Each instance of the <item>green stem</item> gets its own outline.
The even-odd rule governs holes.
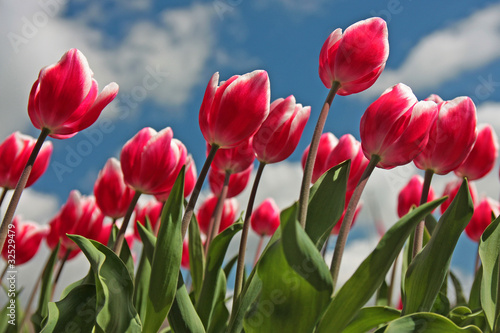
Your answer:
[[[194,212],[194,210],[198,197],[207,174],[211,164],[219,147],[216,145],[212,145],[210,151],[204,164],[197,180],[184,214],[182,221],[182,239],[184,239],[189,226],[190,221]]]
[[[425,221],[420,221],[415,230],[414,237],[414,242],[412,254],[412,259],[422,250],[423,244],[423,238],[425,227]],[[427,202],[432,177],[434,173],[432,170],[426,170],[425,173],[423,186],[421,195],[420,204],[421,205]]]
[[[52,287],[51,301],[53,299],[57,284],[59,280],[64,266],[72,250],[71,249],[67,249],[65,253],[63,258],[61,260],[56,273]]]
[[[228,190],[229,181],[231,173],[230,171],[226,171],[223,186],[220,194],[215,208],[210,221],[208,232],[208,236],[205,243],[205,253],[207,256],[209,246],[212,241],[219,232],[225,200],[227,196]]]
[[[12,221],[18,204],[22,193],[25,187],[31,173],[34,163],[43,143],[47,137],[50,132],[50,130],[43,128],[39,136],[31,153],[24,169],[17,184],[7,209],[0,227],[0,249],[2,249],[4,245],[7,236],[8,228]]]
[[[395,281],[397,265],[399,255],[398,255],[395,260],[393,264],[393,267],[391,275],[390,283],[388,287],[387,296],[387,306],[390,307],[391,307],[392,301],[392,297],[395,286]]]
[[[120,255],[121,249],[124,241],[126,230],[128,226],[130,219],[138,200],[142,193],[139,191],[135,191],[133,198],[129,206],[121,226],[117,234],[117,235],[113,250],[117,255]]]
[[[326,240],[322,250],[322,253],[321,253],[324,260],[328,247],[328,246],[331,236],[329,235]]]
[[[4,200],[9,189],[5,187],[2,190],[2,192],[0,198],[0,206],[1,206]]]
[[[309,198],[309,190],[310,186],[315,162],[320,140],[330,107],[337,92],[341,86],[339,82],[334,81],[325,101],[318,119],[313,135],[305,164],[300,193],[299,202],[299,212],[298,210],[299,221],[302,227],[305,228]]]
[[[243,279],[245,260],[245,255],[250,224],[250,219],[252,212],[254,204],[259,183],[266,163],[260,162],[254,181],[251,191],[246,210],[244,222],[240,242],[239,252],[238,256],[236,273],[234,290],[233,299],[233,313],[235,313],[236,305],[238,303],[241,290],[243,286]]]
[[[260,235],[259,241],[256,250],[254,260],[253,266],[255,267],[259,258],[263,243],[264,239],[264,235]]]
[[[350,230],[357,206],[359,202],[362,193],[371,174],[380,160],[379,155],[372,155],[372,156],[358,183],[348,204],[342,225],[341,225],[337,239],[334,252],[332,259],[330,270],[333,282],[333,290],[335,293],[335,289],[340,269],[341,262],[347,239]]]

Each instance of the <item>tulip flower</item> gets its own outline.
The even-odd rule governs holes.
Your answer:
[[[116,220],[117,219],[125,216],[127,210],[133,198],[134,194],[133,189],[126,185],[124,181],[120,163],[116,158],[109,158],[103,169],[99,172],[98,177],[94,185],[94,193],[97,205],[104,214]]]
[[[418,175],[414,175],[410,180],[406,186],[401,189],[398,196],[398,202],[397,211],[400,218],[407,214],[410,210],[412,206],[418,207],[420,204],[424,180],[422,176]],[[431,186],[428,195],[427,202],[434,200],[435,196],[434,191]]]
[[[267,235],[268,236],[272,235],[280,225],[280,209],[272,198],[268,198],[261,203],[254,211],[251,216],[251,227],[258,235],[263,236]]]
[[[322,134],[319,143],[316,159],[314,165],[312,176],[311,183],[315,183],[320,177],[323,173],[327,171],[327,162],[330,157],[331,153],[338,143],[340,141],[332,133],[328,132]],[[310,146],[308,146],[303,153],[301,161],[303,169],[305,169],[306,160],[309,153]]]
[[[492,126],[488,124],[483,124],[478,127],[478,132],[476,141],[470,153],[463,163],[458,168],[454,170],[455,174],[460,177],[467,177],[468,181],[480,179],[490,172],[493,168],[497,159],[499,146],[498,139]]]
[[[159,229],[160,218],[163,207],[163,203],[158,201],[152,200],[143,205],[136,206],[135,211],[136,215],[135,216],[135,221],[137,221],[144,226],[146,226],[146,220],[150,220],[149,221],[153,230],[154,231]],[[140,235],[136,223],[134,223],[134,229],[136,238],[140,240]]]
[[[490,198],[483,198],[474,208],[474,212],[471,219],[465,229],[467,235],[473,242],[479,243],[480,238],[484,231],[489,225],[492,221],[495,218],[499,215],[500,209],[500,204],[496,201]]]
[[[186,158],[186,168],[184,186],[184,198],[188,197],[192,192],[194,188],[196,181],[197,177],[197,173],[196,166],[192,157],[189,153]],[[155,194],[155,198],[159,201],[166,202],[170,193],[170,190],[162,193]]]
[[[213,218],[213,214],[215,210],[218,200],[217,196],[210,195],[204,202],[200,207],[196,216],[201,230],[205,235],[208,235],[209,229],[210,220]],[[236,199],[232,198],[224,201],[222,216],[218,233],[222,232],[224,230],[235,222],[236,218],[236,214],[238,209],[238,203]]]
[[[21,265],[31,260],[38,251],[41,241],[45,238],[48,233],[48,229],[46,226],[42,226],[36,223],[27,221],[22,221],[17,215],[12,221],[13,238],[9,238],[15,241],[11,244],[5,243],[1,253],[6,261],[13,259],[15,260],[15,265]]]
[[[15,188],[37,140],[33,138],[16,131],[9,136],[5,141],[0,144],[0,186],[7,190]],[[41,148],[26,184],[26,187],[31,186],[46,170],[48,166],[53,149],[52,142],[45,142]]]
[[[414,160],[416,167],[423,170],[430,170],[435,174],[444,175],[454,170],[462,164],[471,151],[477,136],[476,123],[476,109],[472,100],[468,97],[458,97],[454,99],[455,100],[443,102],[438,105],[438,117],[431,127],[428,142],[420,154]]]
[[[252,144],[258,161],[268,164],[283,161],[291,155],[297,146],[310,114],[311,109],[309,106],[305,107],[295,101],[295,96],[291,95],[285,99],[280,98],[271,103],[270,108],[270,112],[268,117],[254,136]]]
[[[424,100],[428,101],[432,101],[436,103],[437,104],[439,104],[444,101],[443,100],[439,95],[435,94],[432,94]]]
[[[446,184],[443,192],[442,196],[448,196],[448,198],[441,204],[440,208],[442,215],[446,211],[457,194],[459,190],[462,183],[462,179],[454,179]],[[476,188],[474,182],[468,182],[469,190],[471,197],[473,203],[475,203],[478,196]]]
[[[38,78],[33,85],[30,93],[28,105],[28,114],[34,126],[39,129],[45,128],[49,130],[49,136],[59,139],[63,139],[71,137],[77,133],[93,124],[97,119],[102,111],[116,96],[118,92],[118,85],[113,82],[109,84],[99,94],[97,82],[93,78],[93,74],[84,55],[78,49],[72,49],[65,53],[58,63],[46,67],[41,70]]]
[[[246,187],[248,185],[253,168],[253,163],[246,170],[236,173],[232,173],[229,178],[228,190],[226,198],[231,198],[236,196],[240,194]],[[209,171],[208,177],[210,188],[213,194],[219,196],[222,190],[225,178],[225,172],[213,167]]]
[[[366,20],[360,21],[348,27],[344,32],[339,28],[333,31],[325,42],[320,52],[319,65],[319,74],[322,81],[326,88],[330,89],[334,81],[340,83],[340,88],[336,94],[347,95],[357,93],[365,90],[373,85],[384,69],[389,54],[388,33],[386,22],[382,18],[375,17]]]
[[[267,117],[269,113],[270,93],[270,85],[267,72],[262,70],[257,70],[250,73],[242,75],[236,75],[232,77],[218,86],[219,78],[219,73],[215,73],[210,80],[206,89],[204,98],[200,109],[199,118],[200,127],[203,135],[208,144],[217,146],[220,148],[231,148],[250,138],[256,132]]]
[[[237,173],[244,171],[252,164],[255,159],[255,155],[252,146],[252,140],[246,140],[239,145],[232,148],[218,150],[212,162],[212,167],[214,167],[221,171],[228,172],[232,174]],[[212,147],[207,145],[207,155]]]

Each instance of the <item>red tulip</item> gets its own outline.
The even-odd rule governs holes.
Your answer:
[[[207,235],[209,231],[208,228],[216,206],[219,198],[211,194],[203,203],[200,207],[196,216],[200,227],[200,229],[203,233]],[[223,210],[219,229],[219,233],[221,232],[234,223],[236,219],[236,215],[238,208],[238,203],[236,199],[232,198],[224,200]]]
[[[258,70],[240,76],[238,75],[232,77],[218,86],[219,80],[219,73],[214,74],[208,84],[200,110],[199,117],[200,128],[206,141],[211,145],[216,145],[222,148],[231,148],[250,138],[259,128],[269,114],[270,92],[270,85],[267,72],[262,70]]]
[[[329,89],[335,81],[339,82],[341,86],[337,94],[342,95],[347,95],[363,91],[372,86],[384,69],[389,53],[388,34],[386,22],[382,18],[375,17],[366,20],[360,21],[348,27],[344,32],[339,28],[333,31],[325,42],[320,52],[319,65],[319,75],[324,85]]]
[[[97,82],[93,78],[93,74],[84,55],[78,49],[72,49],[65,53],[59,62],[42,69],[30,92],[28,107],[28,114],[34,126],[39,129],[45,128],[50,130],[50,136],[59,139],[72,137],[78,132],[90,126],[96,121],[104,107],[110,103],[116,96],[118,92],[118,86],[114,81],[105,87],[99,95]]]
[[[424,179],[419,175],[414,175],[405,187],[401,189],[398,198],[398,205],[397,209],[398,211],[398,215],[400,218],[407,214],[410,210],[412,206],[419,206],[422,192]],[[434,191],[430,186],[427,202],[434,200],[435,196]]]
[[[104,224],[99,235],[97,239],[96,240],[102,244],[107,246],[111,232],[113,228],[113,223]],[[132,248],[135,236],[133,231],[129,232],[129,228],[125,235],[125,239],[130,249]]]
[[[97,205],[104,214],[114,219],[124,217],[134,195],[133,189],[126,185],[124,181],[120,163],[116,158],[109,158],[103,169],[99,173],[98,177],[94,185],[94,193]]]
[[[240,194],[246,187],[248,185],[253,168],[253,163],[247,169],[241,172],[231,174],[229,180],[227,198],[231,198],[236,196]],[[210,188],[213,194],[219,196],[221,192],[224,183],[225,177],[225,172],[213,167],[209,171],[208,177]]]
[[[273,235],[276,230],[280,224],[280,209],[272,198],[268,198],[263,201],[252,213],[250,221],[252,229],[259,235],[262,236],[269,235],[267,236]]]
[[[264,122],[253,138],[253,148],[258,160],[265,163],[276,163],[284,160],[290,156],[297,146],[309,117],[311,109],[309,106],[305,107],[295,102],[295,96],[291,95],[285,99],[281,98],[274,101],[270,106],[270,112],[268,117]]]
[[[34,138],[16,131],[9,136],[4,142],[0,144],[0,187],[11,189],[15,188],[24,169],[36,142]],[[51,141],[43,144],[43,145],[34,164],[26,185],[27,188],[32,185],[46,170],[48,166],[53,148]]]
[[[197,172],[195,164],[191,154],[186,157],[185,177],[184,186],[184,197],[188,197],[192,192],[195,186],[197,178]],[[155,194],[155,198],[159,201],[166,202],[170,193],[170,190],[168,191]]]
[[[331,232],[331,234],[338,235],[339,232],[342,225],[347,208],[350,200],[352,196],[353,192],[347,192],[346,195],[345,205],[344,210],[341,216],[338,221],[333,228]],[[358,215],[362,208],[362,204],[358,202],[358,204],[355,211],[352,222],[351,227],[351,229],[356,220]]]
[[[432,94],[424,100],[428,101],[432,101],[436,103],[437,104],[439,104],[444,101],[443,100],[439,95],[435,94]]]
[[[492,221],[493,216],[495,217],[499,216],[500,206],[498,202],[490,198],[484,198],[475,206],[473,215],[471,219],[465,229],[465,231],[468,237],[475,242],[479,242],[480,238],[484,231],[489,225]]]
[[[422,101],[418,102],[410,88],[400,83],[388,89],[374,102],[368,107],[361,119],[360,132],[362,148],[366,157],[370,159],[373,155],[377,155],[380,159],[377,167],[388,169],[411,162],[425,146],[429,138],[429,129],[437,114],[437,108],[435,103],[430,101]]]
[[[493,168],[497,159],[499,146],[498,139],[492,126],[488,124],[484,124],[478,127],[478,132],[476,141],[470,153],[463,163],[458,168],[454,170],[455,174],[460,177],[467,177],[469,181],[480,179],[490,172]]]
[[[158,194],[164,192],[170,191],[183,165],[185,164],[187,152],[185,146],[179,141],[173,138],[173,132],[169,126],[158,133],[152,128],[147,127],[139,131],[139,132],[123,146],[120,157],[121,165],[125,181],[129,186],[142,193],[149,194]]]
[[[348,179],[347,188],[347,192],[353,191],[360,179],[365,169],[369,162],[364,155],[363,151],[361,149],[361,144],[350,134],[345,134],[339,139],[338,143],[331,152],[326,162],[326,166],[325,171],[349,159],[351,160],[350,171]]]
[[[41,241],[45,238],[48,233],[48,228],[45,226],[41,226],[34,222],[22,221],[20,220],[19,216],[15,216],[12,222],[13,227],[8,230],[11,230],[2,250],[2,256],[7,261],[14,258],[15,262],[15,265],[21,265],[32,259],[38,251]],[[9,243],[12,238],[13,242]]]
[[[451,101],[443,102],[438,105],[438,117],[431,127],[428,142],[420,154],[414,160],[416,167],[423,170],[432,170],[434,173],[442,175],[446,174],[460,166],[471,151],[477,136],[476,125],[476,111],[473,101],[468,97],[458,97]]]
[[[181,267],[185,269],[189,269],[190,267],[190,266],[189,247],[187,238],[183,242],[183,246],[181,263]]]
[[[462,183],[462,179],[455,179],[446,184],[442,196],[448,196],[448,198],[442,203],[440,208],[442,214],[444,213],[451,203],[457,194],[460,188]],[[468,183],[471,198],[474,204],[477,197],[477,191],[475,186],[473,182]]]
[[[320,140],[317,154],[313,169],[313,173],[312,177],[311,182],[314,183],[319,179],[322,174],[328,170],[327,166],[326,164],[329,158],[331,153],[338,143],[339,141],[332,133],[328,132],[322,134]],[[304,169],[307,156],[309,152],[310,144],[305,150],[302,156],[302,168]]]
[[[252,146],[252,139],[241,142],[241,144],[232,148],[224,149],[219,149],[216,154],[212,162],[211,166],[216,168],[221,171],[228,171],[231,173],[238,173],[243,171],[247,169],[252,164],[255,159],[255,155]],[[211,148],[210,145],[207,145],[207,156]]]
[[[136,221],[137,221],[144,226],[146,226],[146,217],[149,221],[153,230],[157,230],[157,224],[161,221],[159,221],[163,206],[163,203],[158,201],[153,200],[148,202],[144,205],[137,205],[135,209],[136,216],[134,222],[134,228],[135,234],[137,239],[141,239],[139,233],[137,226]]]

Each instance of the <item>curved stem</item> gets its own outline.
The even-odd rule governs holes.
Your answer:
[[[302,227],[305,228],[309,198],[309,190],[311,182],[315,161],[320,140],[330,107],[337,92],[341,86],[339,82],[334,81],[323,106],[316,125],[311,142],[304,169],[304,173],[301,186],[299,201],[299,209],[298,213],[299,221]]]
[[[31,153],[24,169],[17,184],[7,209],[0,227],[0,249],[2,249],[7,236],[8,228],[12,221],[18,204],[22,193],[25,187],[30,175],[35,161],[44,141],[47,137],[50,132],[47,128],[43,128],[39,136]]]
[[[205,254],[208,254],[208,249],[210,244],[214,238],[219,232],[225,200],[227,196],[228,190],[229,181],[231,173],[230,171],[226,171],[223,186],[220,194],[215,208],[210,221],[208,236],[205,243]]]
[[[415,230],[414,237],[414,244],[412,254],[412,259],[422,250],[423,242],[423,237],[425,226],[425,221],[420,221]],[[434,173],[432,170],[426,170],[425,173],[423,186],[421,195],[420,204],[421,205],[427,202],[432,177]]]
[[[200,191],[209,169],[212,162],[219,147],[216,145],[212,145],[210,151],[199,175],[192,193],[184,214],[182,221],[182,239],[184,239],[189,226],[190,221],[193,214],[194,210]]]
[[[362,175],[360,180],[357,185],[350,200],[345,213],[344,219],[340,228],[335,247],[334,253],[332,259],[330,270],[333,282],[333,290],[334,293],[340,269],[340,266],[348,235],[350,230],[357,206],[359,202],[362,193],[371,174],[380,160],[380,157],[376,155],[372,155],[369,163]]]
[[[0,198],[0,208],[4,200],[9,189],[5,187],[2,190],[2,192]]]
[[[245,258],[245,254],[249,229],[250,225],[250,219],[252,212],[259,183],[266,163],[260,162],[254,181],[249,199],[247,206],[240,242],[239,252],[237,262],[237,266],[233,298],[233,312],[235,312],[236,304],[238,300],[239,295],[242,289],[243,278]]]
[[[52,285],[52,289],[51,300],[53,299],[57,284],[59,280],[64,266],[68,258],[71,253],[71,249],[67,249],[65,253],[63,258],[61,260],[56,273],[55,276],[54,281]]]
[[[117,255],[120,255],[121,249],[124,241],[126,229],[127,229],[130,219],[139,198],[142,193],[138,191],[135,191],[133,198],[129,206],[125,216],[122,224],[117,234],[117,235],[113,250]]]

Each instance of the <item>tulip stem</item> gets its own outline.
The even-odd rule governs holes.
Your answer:
[[[370,176],[381,158],[377,155],[372,155],[372,156],[358,183],[348,204],[344,218],[339,231],[332,259],[330,270],[333,282],[333,291],[334,293],[340,269],[341,262],[347,239],[350,230],[357,206],[359,202],[362,193]]]
[[[126,214],[124,218],[121,226],[117,234],[117,235],[113,250],[117,255],[120,255],[121,249],[124,241],[126,230],[128,226],[131,216],[138,201],[138,200],[142,193],[139,191],[135,191],[133,198],[127,210]]]
[[[262,235],[259,237],[259,241],[256,250],[254,260],[253,266],[255,267],[259,258],[263,243],[264,239],[264,235]]]
[[[0,249],[2,249],[6,239],[9,225],[11,224],[18,204],[22,193],[25,187],[31,173],[34,163],[43,143],[47,137],[50,132],[50,130],[46,128],[43,128],[30,155],[25,167],[23,171],[17,184],[0,227]]]
[[[423,236],[425,228],[425,221],[420,221],[415,230],[414,237],[414,243],[412,255],[412,259],[422,250],[423,244]],[[427,202],[431,182],[434,172],[428,169],[425,173],[422,191],[421,195],[420,204],[421,205]]]
[[[326,240],[322,250],[322,253],[321,253],[324,260],[328,247],[328,246],[330,239],[330,235],[329,235]]]
[[[256,196],[258,186],[266,163],[260,162],[254,181],[251,191],[246,210],[244,222],[241,235],[240,244],[237,262],[237,266],[234,289],[233,300],[233,313],[235,313],[236,305],[239,300],[240,293],[242,289],[244,269],[245,263],[245,254],[250,224],[250,219],[252,212]]]
[[[63,257],[60,262],[56,273],[53,282],[52,287],[51,300],[53,299],[57,284],[59,280],[64,266],[72,250],[71,249],[67,249]]]
[[[0,206],[1,206],[4,200],[9,189],[5,187],[2,190],[2,192],[0,198]]]
[[[190,198],[183,217],[182,222],[182,239],[184,239],[189,226],[190,221],[194,212],[194,209],[199,195],[203,184],[211,164],[219,147],[218,145],[212,144],[211,148],[204,164],[201,170]]]
[[[396,269],[397,269],[399,254],[395,259],[394,264],[393,262],[393,267],[391,275],[390,283],[388,287],[387,294],[387,306],[390,307],[391,307],[392,301],[392,297],[395,285]]]
[[[302,227],[305,228],[309,198],[309,190],[318,149],[320,140],[328,114],[330,108],[334,98],[341,85],[339,81],[334,81],[325,101],[319,116],[313,135],[305,164],[300,193],[299,204],[299,221]]]
[[[208,249],[210,244],[214,238],[219,232],[222,216],[224,208],[224,203],[227,196],[228,190],[229,181],[231,173],[230,171],[226,171],[223,186],[219,195],[217,203],[211,218],[209,227],[208,232],[208,236],[205,243],[205,254],[208,255]]]

